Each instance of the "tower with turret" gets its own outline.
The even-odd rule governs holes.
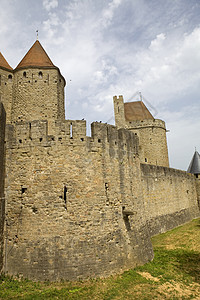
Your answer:
[[[7,122],[13,124],[18,122],[38,120],[48,120],[48,127],[49,133],[53,134],[55,127],[55,121],[59,120],[62,121],[65,119],[64,96],[65,79],[61,74],[59,68],[54,65],[38,40],[37,40],[14,70],[9,65],[1,53],[0,56],[0,98],[5,108],[7,115]]]
[[[135,133],[139,137],[140,149],[140,154],[141,162],[149,164],[169,167],[168,150],[167,146],[165,122],[161,120],[154,118],[145,105],[142,101],[128,102],[124,103],[123,96],[114,96],[113,99],[114,103],[115,125],[119,128],[125,128]]]

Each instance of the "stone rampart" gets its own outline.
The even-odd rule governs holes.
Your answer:
[[[6,196],[7,202],[6,213],[7,217],[6,240],[4,251],[5,262],[4,271],[10,274],[21,274],[25,277],[37,280],[43,280],[74,279],[109,275],[144,263],[153,258],[153,252],[144,213],[143,195],[140,183],[140,163],[138,155],[138,136],[124,129],[117,130],[114,126],[97,123],[92,123],[92,137],[86,137],[86,121],[74,121],[68,120],[63,122],[57,122],[55,126],[56,130],[56,136],[47,135],[48,130],[46,121],[22,122],[14,126],[8,125],[7,130],[7,152],[6,171],[9,175],[6,179]]]
[[[194,176],[184,171],[163,167],[141,164],[141,177],[143,189],[145,208],[150,234],[153,235],[164,232],[182,224],[200,215],[197,202],[197,194]]]
[[[5,132],[5,130],[6,116],[4,108],[2,103],[0,101],[0,271],[1,273],[3,262],[3,246],[4,242],[3,237],[4,224],[5,214],[5,207],[4,188],[4,176],[5,178],[4,171],[5,154],[4,150]]]

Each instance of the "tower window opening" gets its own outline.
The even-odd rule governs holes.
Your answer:
[[[195,177],[198,178],[198,174],[195,174]]]
[[[67,187],[68,186],[64,185],[64,197],[65,209],[67,209]]]
[[[73,136],[73,131],[72,122],[70,125],[70,137],[72,140]]]
[[[43,77],[43,73],[40,71],[38,74],[40,79],[41,78]]]
[[[145,162],[147,162],[147,158],[145,158]]]
[[[8,80],[11,81],[12,79],[12,75],[8,75]]]
[[[27,188],[23,187],[21,187],[21,194],[24,194],[27,190]]]
[[[26,78],[27,76],[26,72],[23,72],[23,77]]]

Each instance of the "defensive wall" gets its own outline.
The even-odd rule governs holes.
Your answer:
[[[141,179],[143,191],[146,215],[149,231],[151,236],[160,233],[164,232],[185,223],[194,218],[199,217],[199,212],[197,200],[197,194],[195,178],[192,174],[180,170],[164,167],[141,164]]]
[[[10,274],[21,274],[25,277],[37,280],[75,279],[110,275],[145,263],[153,258],[153,252],[146,220],[140,174],[140,162],[138,154],[138,136],[124,129],[117,130],[115,126],[97,123],[92,123],[92,137],[86,137],[86,121],[68,121],[56,123],[56,136],[48,135],[47,121],[22,122],[13,126],[7,124],[7,150],[6,171],[8,175],[6,179],[6,222],[4,256],[4,271]]]
[[[0,271],[1,273],[3,262],[3,243],[4,245],[3,236],[4,225],[5,215],[5,206],[4,187],[4,177],[5,179],[4,170],[4,158],[5,160],[4,150],[5,132],[6,116],[4,108],[1,102],[0,103]]]
[[[196,178],[195,180],[196,182],[196,186],[197,196],[197,200],[199,208],[200,211],[200,178]]]
[[[28,278],[35,280],[83,279],[89,277],[106,276],[126,270],[149,261],[153,258],[153,251],[150,236],[168,230],[199,216],[195,179],[192,175],[185,172],[173,169],[144,164],[140,164],[138,135],[125,129],[118,129],[114,126],[95,122],[91,126],[92,137],[86,136],[86,122],[69,120],[63,122],[59,121],[54,124],[56,135],[48,135],[48,121],[21,122],[6,127],[6,177],[5,181],[6,217],[4,235],[4,261],[3,271],[12,275],[20,274]],[[3,145],[3,134],[1,134],[1,148]]]

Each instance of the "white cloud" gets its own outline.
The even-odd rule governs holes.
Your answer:
[[[111,0],[113,1],[109,2],[108,6],[103,10],[102,17],[102,23],[104,27],[108,26],[111,22],[113,18],[115,11],[120,5],[122,2],[122,0]]]
[[[58,0],[43,0],[43,6],[47,11],[51,11],[50,10],[55,8],[58,7]]]

